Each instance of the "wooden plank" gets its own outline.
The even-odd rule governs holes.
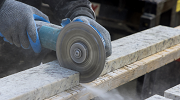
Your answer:
[[[29,69],[25,71],[20,72],[13,75],[8,76],[0,79],[0,100],[42,100],[46,98],[48,98],[61,92],[77,85],[79,85],[79,73],[71,70],[66,69],[62,67],[60,67],[57,61],[54,61],[52,62],[38,66],[34,68]]]
[[[167,99],[168,98],[175,100],[180,100],[180,85],[178,85],[165,91],[164,95]]]
[[[151,97],[144,100],[172,100],[174,99],[169,99],[159,95],[155,95]]]
[[[139,61],[133,63],[129,65],[123,66],[125,67],[116,70],[105,75],[100,77],[94,81],[86,84],[82,84],[78,86],[72,88],[59,94],[48,99],[45,100],[89,100],[97,96],[97,95],[92,92],[93,91],[88,90],[88,88],[84,87],[84,85],[89,87],[96,88],[101,90],[108,91],[118,87],[119,86],[124,84],[143,75],[169,63],[179,58],[180,56],[180,44],[179,44],[172,47],[160,52],[145,58]]]

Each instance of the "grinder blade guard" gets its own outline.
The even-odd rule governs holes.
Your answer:
[[[102,39],[101,34],[96,31],[93,27],[87,24],[80,22],[72,22],[64,27],[59,34],[57,39],[56,46],[56,52],[59,63],[62,67],[63,67],[77,71],[80,73],[80,81],[81,83],[85,83],[90,82],[96,79],[101,73],[104,68],[106,56],[105,47],[104,41]]]

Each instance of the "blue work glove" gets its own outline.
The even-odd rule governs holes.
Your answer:
[[[84,16],[79,16],[75,18],[74,17],[73,22],[76,21],[80,21],[81,23],[81,21],[92,26],[99,34],[100,32],[100,36],[101,34],[104,41],[102,42],[106,42],[105,43],[106,57],[109,57],[112,53],[111,38],[109,32],[102,26],[94,20],[88,17]]]
[[[17,1],[13,0],[6,0],[0,10],[0,36],[4,38],[4,41],[14,44],[18,47],[22,46],[23,48],[27,49],[31,47],[32,47],[33,51],[37,53],[41,52],[41,46],[37,30],[35,20],[46,21],[44,22],[49,22],[49,20],[47,16],[37,9],[33,7]]]

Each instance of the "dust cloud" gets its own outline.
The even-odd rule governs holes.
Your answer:
[[[115,89],[110,92],[106,92],[105,90],[97,89],[99,88],[90,87],[86,85],[82,85],[85,87],[90,91],[91,91],[91,93],[99,97],[97,98],[92,99],[95,100],[125,100],[119,93],[116,89],[115,91]]]
[[[88,86],[88,85],[83,84],[81,85],[85,87],[94,95],[98,97],[95,98],[91,100],[140,100],[140,98],[136,91],[136,80],[135,80],[133,81],[132,81],[117,88],[107,92],[106,90],[96,88]]]

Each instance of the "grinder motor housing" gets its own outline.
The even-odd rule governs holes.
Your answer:
[[[90,82],[96,79],[101,73],[104,68],[105,60],[106,58],[105,43],[102,35],[92,26],[82,22],[72,22],[63,27],[39,21],[36,21],[36,22],[38,29],[39,38],[42,46],[48,49],[50,49],[56,51],[56,53],[58,60],[59,64],[63,67],[77,71],[80,73],[80,82],[85,83]]]

